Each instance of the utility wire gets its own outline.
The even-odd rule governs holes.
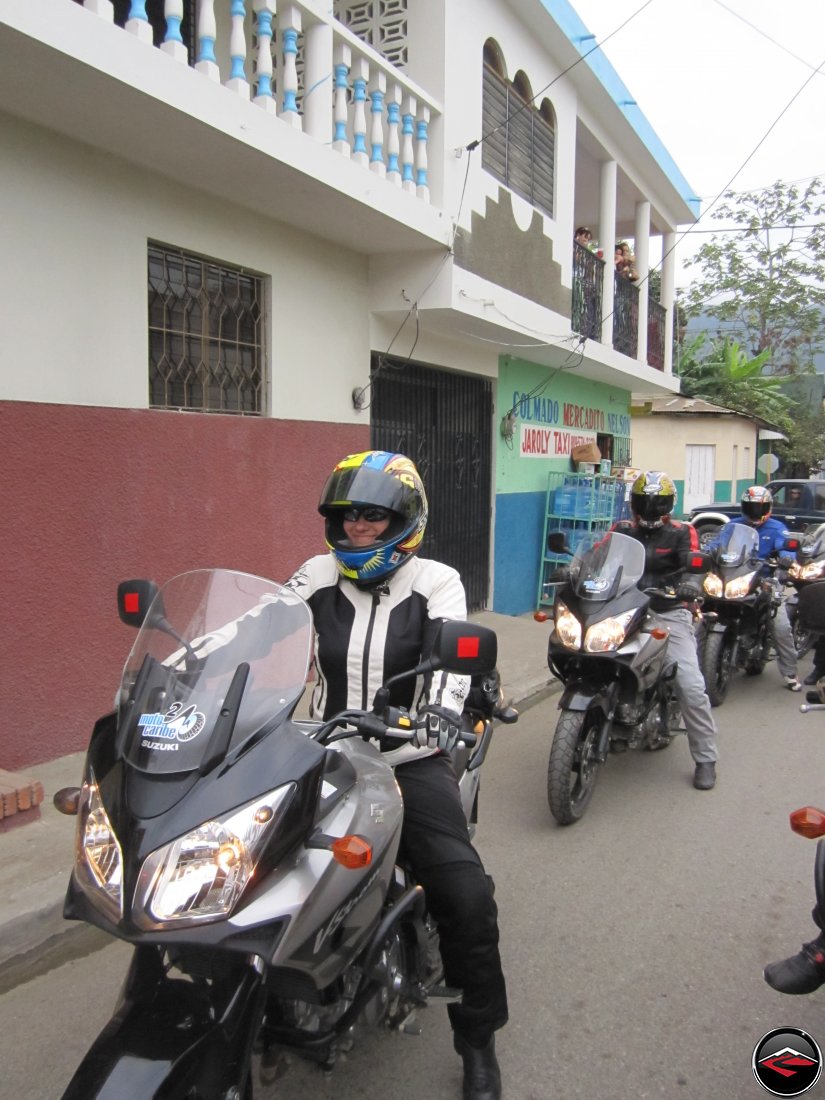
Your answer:
[[[738,12],[731,8],[721,0],[713,0],[716,4],[741,21],[766,39],[778,48],[811,70],[818,71],[813,65],[803,58],[793,52],[755,24],[750,21]]]

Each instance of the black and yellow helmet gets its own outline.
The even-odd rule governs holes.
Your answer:
[[[666,472],[653,470],[642,473],[632,484],[630,502],[632,511],[642,525],[649,526],[658,526],[662,524],[665,516],[671,512],[675,503],[676,490],[673,482]]]

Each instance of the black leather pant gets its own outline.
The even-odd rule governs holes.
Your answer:
[[[463,990],[462,1001],[447,1006],[453,1029],[474,1046],[482,1046],[508,1019],[506,988],[498,949],[499,935],[493,884],[471,842],[452,765],[448,757],[440,754],[397,766],[394,772],[402,792],[405,807],[400,853],[425,891],[428,910],[437,923],[446,985]]]

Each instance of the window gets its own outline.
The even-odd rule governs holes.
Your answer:
[[[148,253],[149,362],[149,407],[207,412],[262,415],[265,384],[263,298],[264,281],[261,276],[150,241]]]
[[[533,104],[533,94],[525,73],[519,72],[512,84],[506,80],[503,58],[496,43],[489,39],[484,48],[482,103],[482,166],[504,184],[548,215],[553,216],[555,131],[553,108],[546,98],[538,110]]]

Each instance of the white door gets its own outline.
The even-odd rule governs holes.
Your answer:
[[[714,501],[715,479],[715,445],[686,445],[685,480],[684,500],[682,505],[684,513],[689,513],[692,508],[709,504]]]

